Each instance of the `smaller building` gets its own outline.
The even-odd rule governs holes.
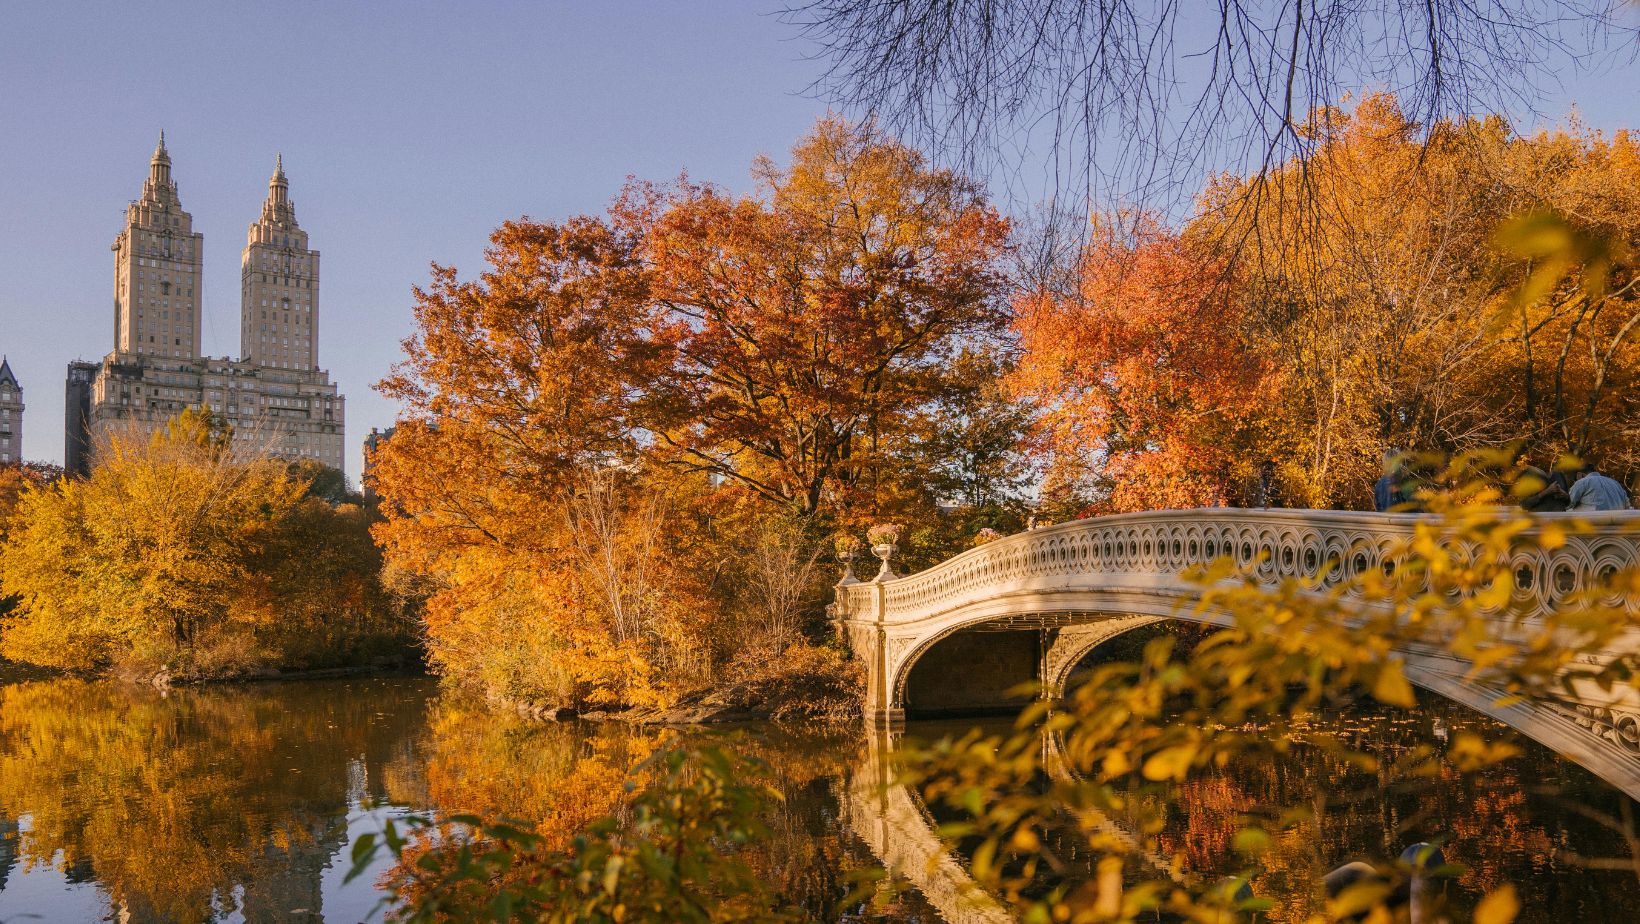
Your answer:
[[[84,438],[88,444],[99,434],[117,432],[130,425],[150,432],[186,409],[207,409],[222,416],[234,429],[234,442],[246,451],[292,460],[311,459],[340,470],[343,465],[343,427],[345,400],[323,370],[279,369],[253,362],[214,357],[168,359],[113,353],[93,368],[89,397],[91,429]],[[77,371],[72,365],[69,372],[71,383]]]
[[[78,476],[88,476],[90,472],[91,456],[90,434],[93,384],[100,368],[99,363],[76,360],[68,364],[65,394],[65,439],[64,462],[66,473]]]
[[[385,431],[372,427],[370,433],[364,440],[364,455],[361,482],[362,493],[368,502],[375,502],[379,497],[374,488],[374,457],[378,447],[392,437],[396,428],[388,427]]]
[[[0,464],[23,461],[22,439],[24,406],[23,390],[7,360],[0,356]]]

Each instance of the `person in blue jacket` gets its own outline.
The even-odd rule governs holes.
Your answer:
[[[1632,509],[1629,495],[1620,483],[1599,472],[1592,464],[1585,464],[1569,492],[1569,509],[1576,511],[1611,511]]]

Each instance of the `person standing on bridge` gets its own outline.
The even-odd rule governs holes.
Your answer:
[[[1276,468],[1276,464],[1273,459],[1267,459],[1259,465],[1258,480],[1256,488],[1255,506],[1266,509],[1272,506],[1272,501]]]
[[[1569,509],[1576,511],[1610,511],[1631,509],[1630,496],[1618,482],[1598,472],[1593,464],[1585,464],[1569,493]]]
[[[1404,489],[1403,482],[1406,472],[1404,462],[1398,452],[1391,450],[1385,453],[1383,475],[1374,483],[1373,490],[1375,511],[1380,512],[1387,512],[1403,506],[1407,500],[1407,493]]]

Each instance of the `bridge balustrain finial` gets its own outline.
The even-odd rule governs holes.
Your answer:
[[[897,542],[902,528],[897,524],[880,524],[869,528],[867,535],[873,552],[882,562],[880,570],[873,580],[878,583],[897,578],[891,568],[891,558],[897,551]]]
[[[852,568],[852,562],[862,548],[862,544],[857,537],[845,534],[837,537],[834,541],[834,549],[838,559],[844,564],[844,573],[838,582],[838,586],[860,583]]]

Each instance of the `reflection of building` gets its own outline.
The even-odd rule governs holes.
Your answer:
[[[0,356],[0,463],[22,461],[22,420],[24,408],[21,388],[7,360]]]
[[[142,197],[128,206],[125,227],[115,241],[115,347],[92,372],[83,364],[69,365],[68,460],[70,470],[86,470],[85,459],[97,436],[131,426],[150,431],[187,407],[209,407],[234,425],[236,438],[245,448],[291,459],[314,459],[338,469],[343,465],[344,399],[316,361],[319,256],[297,223],[281,161],[277,163],[259,219],[251,224],[241,262],[241,358],[237,360],[201,356],[203,235],[192,230],[191,215],[182,209],[163,136],[152,158]],[[84,388],[84,414],[76,414],[77,388]]]
[[[20,825],[15,821],[0,817],[0,892],[4,891],[11,872],[17,866],[20,832]]]
[[[347,845],[347,815],[324,812],[293,812],[285,821],[283,843],[263,842],[258,854],[252,855],[250,869],[241,884],[240,915],[245,924],[275,924],[279,922],[307,922],[323,924],[323,875]]]

